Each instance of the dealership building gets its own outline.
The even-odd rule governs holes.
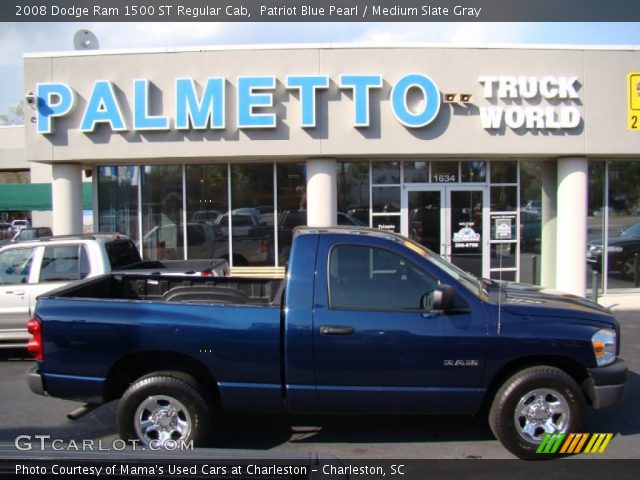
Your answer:
[[[492,278],[533,283],[585,296],[596,280],[599,293],[639,295],[639,241],[620,242],[620,231],[640,222],[640,47],[517,47],[447,48],[440,46],[364,47],[326,45],[186,48],[148,51],[98,51],[28,54],[24,60],[26,103],[24,158],[51,167],[52,226],[56,235],[82,231],[83,179],[93,182],[94,230],[131,235],[148,258],[196,258],[214,255],[228,258],[236,272],[248,267],[280,268],[286,264],[293,226],[303,223],[318,227],[363,224],[408,235],[472,273]]]

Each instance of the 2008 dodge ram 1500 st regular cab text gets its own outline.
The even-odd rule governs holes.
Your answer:
[[[405,237],[376,230],[337,227],[325,229],[302,228],[296,231],[286,279],[208,278],[175,278],[131,273],[103,275],[40,297],[29,329],[33,335],[29,348],[39,361],[27,377],[34,392],[96,404],[120,398],[116,419],[121,436],[149,443],[180,439],[200,444],[216,430],[216,419],[221,409],[302,414],[400,414],[477,414],[486,404],[492,432],[513,454],[530,459],[546,433],[578,431],[586,405],[606,408],[622,401],[628,369],[619,355],[620,335],[618,322],[608,311],[584,299],[525,285],[476,279]]]

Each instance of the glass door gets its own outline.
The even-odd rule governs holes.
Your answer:
[[[476,275],[488,277],[488,188],[479,186],[475,187],[442,185],[425,187],[408,187],[403,198],[403,226],[402,230],[403,234],[432,250],[459,267]]]

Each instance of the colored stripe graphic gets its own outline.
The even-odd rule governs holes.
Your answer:
[[[564,432],[559,434],[546,434],[542,442],[537,449],[536,453],[552,453],[550,454],[556,453],[561,443],[565,436]]]
[[[595,453],[603,453],[614,435],[613,433],[596,433],[592,434],[584,433],[572,433],[567,436],[561,433],[559,434],[546,434],[535,453],[548,454],[553,454],[557,453],[562,454]]]

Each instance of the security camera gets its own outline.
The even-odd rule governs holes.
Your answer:
[[[34,107],[36,104],[36,96],[34,92],[32,91],[27,91],[25,95],[25,99],[28,105],[32,107]]]

